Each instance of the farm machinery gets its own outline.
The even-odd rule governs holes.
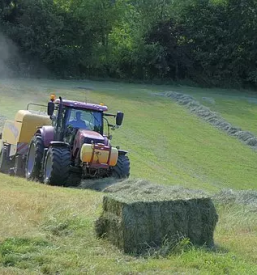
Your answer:
[[[121,111],[114,114],[107,113],[108,108],[102,104],[96,104],[67,100],[60,98],[56,99],[52,94],[51,98],[46,107],[47,113],[41,114],[34,111],[30,110],[30,106],[40,104],[28,104],[27,109],[18,111],[14,121],[6,121],[0,138],[0,172],[7,173],[18,176],[24,176],[29,180],[33,180],[52,185],[63,186],[77,186],[81,180],[89,178],[94,179],[108,177],[125,178],[129,177],[130,169],[130,164],[127,152],[111,145],[111,140],[110,129],[120,128],[124,115]],[[109,123],[108,117],[112,117],[116,119],[115,125]],[[107,125],[107,134],[104,134],[104,125]]]

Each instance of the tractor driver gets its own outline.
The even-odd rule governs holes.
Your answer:
[[[83,129],[87,128],[87,126],[84,120],[81,119],[81,113],[82,112],[78,111],[76,113],[76,119],[69,122],[68,124],[72,126],[74,128],[83,128]]]

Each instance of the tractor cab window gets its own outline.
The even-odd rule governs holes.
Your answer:
[[[74,128],[91,130],[94,131],[101,132],[102,130],[102,114],[103,113],[91,110],[76,109],[68,108],[66,116],[66,127],[70,125]]]

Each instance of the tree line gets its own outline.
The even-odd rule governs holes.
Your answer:
[[[244,85],[257,86],[257,0],[251,0],[1,0],[0,5],[0,15],[1,33],[14,43],[18,53],[11,55],[7,65],[17,72],[30,74],[41,73],[43,68],[53,75],[61,77],[108,77],[122,79],[174,81],[190,80],[199,84],[221,86],[228,85]]]

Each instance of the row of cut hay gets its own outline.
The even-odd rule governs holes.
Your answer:
[[[183,105],[188,109],[194,114],[203,119],[212,125],[219,129],[224,131],[228,134],[232,136],[236,137],[241,141],[247,145],[253,147],[251,148],[257,150],[257,139],[254,134],[248,131],[244,131],[240,128],[232,125],[215,112],[211,111],[208,107],[204,106],[197,101],[192,97],[188,95],[182,93],[176,92],[166,92],[162,95],[174,99],[178,104]]]
[[[239,190],[225,189],[227,190],[223,190],[216,194],[212,196],[212,199],[216,202],[222,204],[234,204],[238,205],[239,204],[244,205],[248,207],[253,211],[256,212],[257,210],[257,191],[251,190]]]
[[[105,237],[124,252],[138,254],[146,252],[151,247],[160,247],[164,240],[172,242],[179,242],[182,236],[189,239],[192,244],[201,245],[214,246],[213,234],[218,218],[215,208],[210,198],[204,193],[200,191],[186,189],[178,186],[170,187],[155,185],[143,180],[129,180],[116,184],[106,189],[109,194],[103,197],[103,211],[101,216],[96,222],[95,228],[98,237]]]

